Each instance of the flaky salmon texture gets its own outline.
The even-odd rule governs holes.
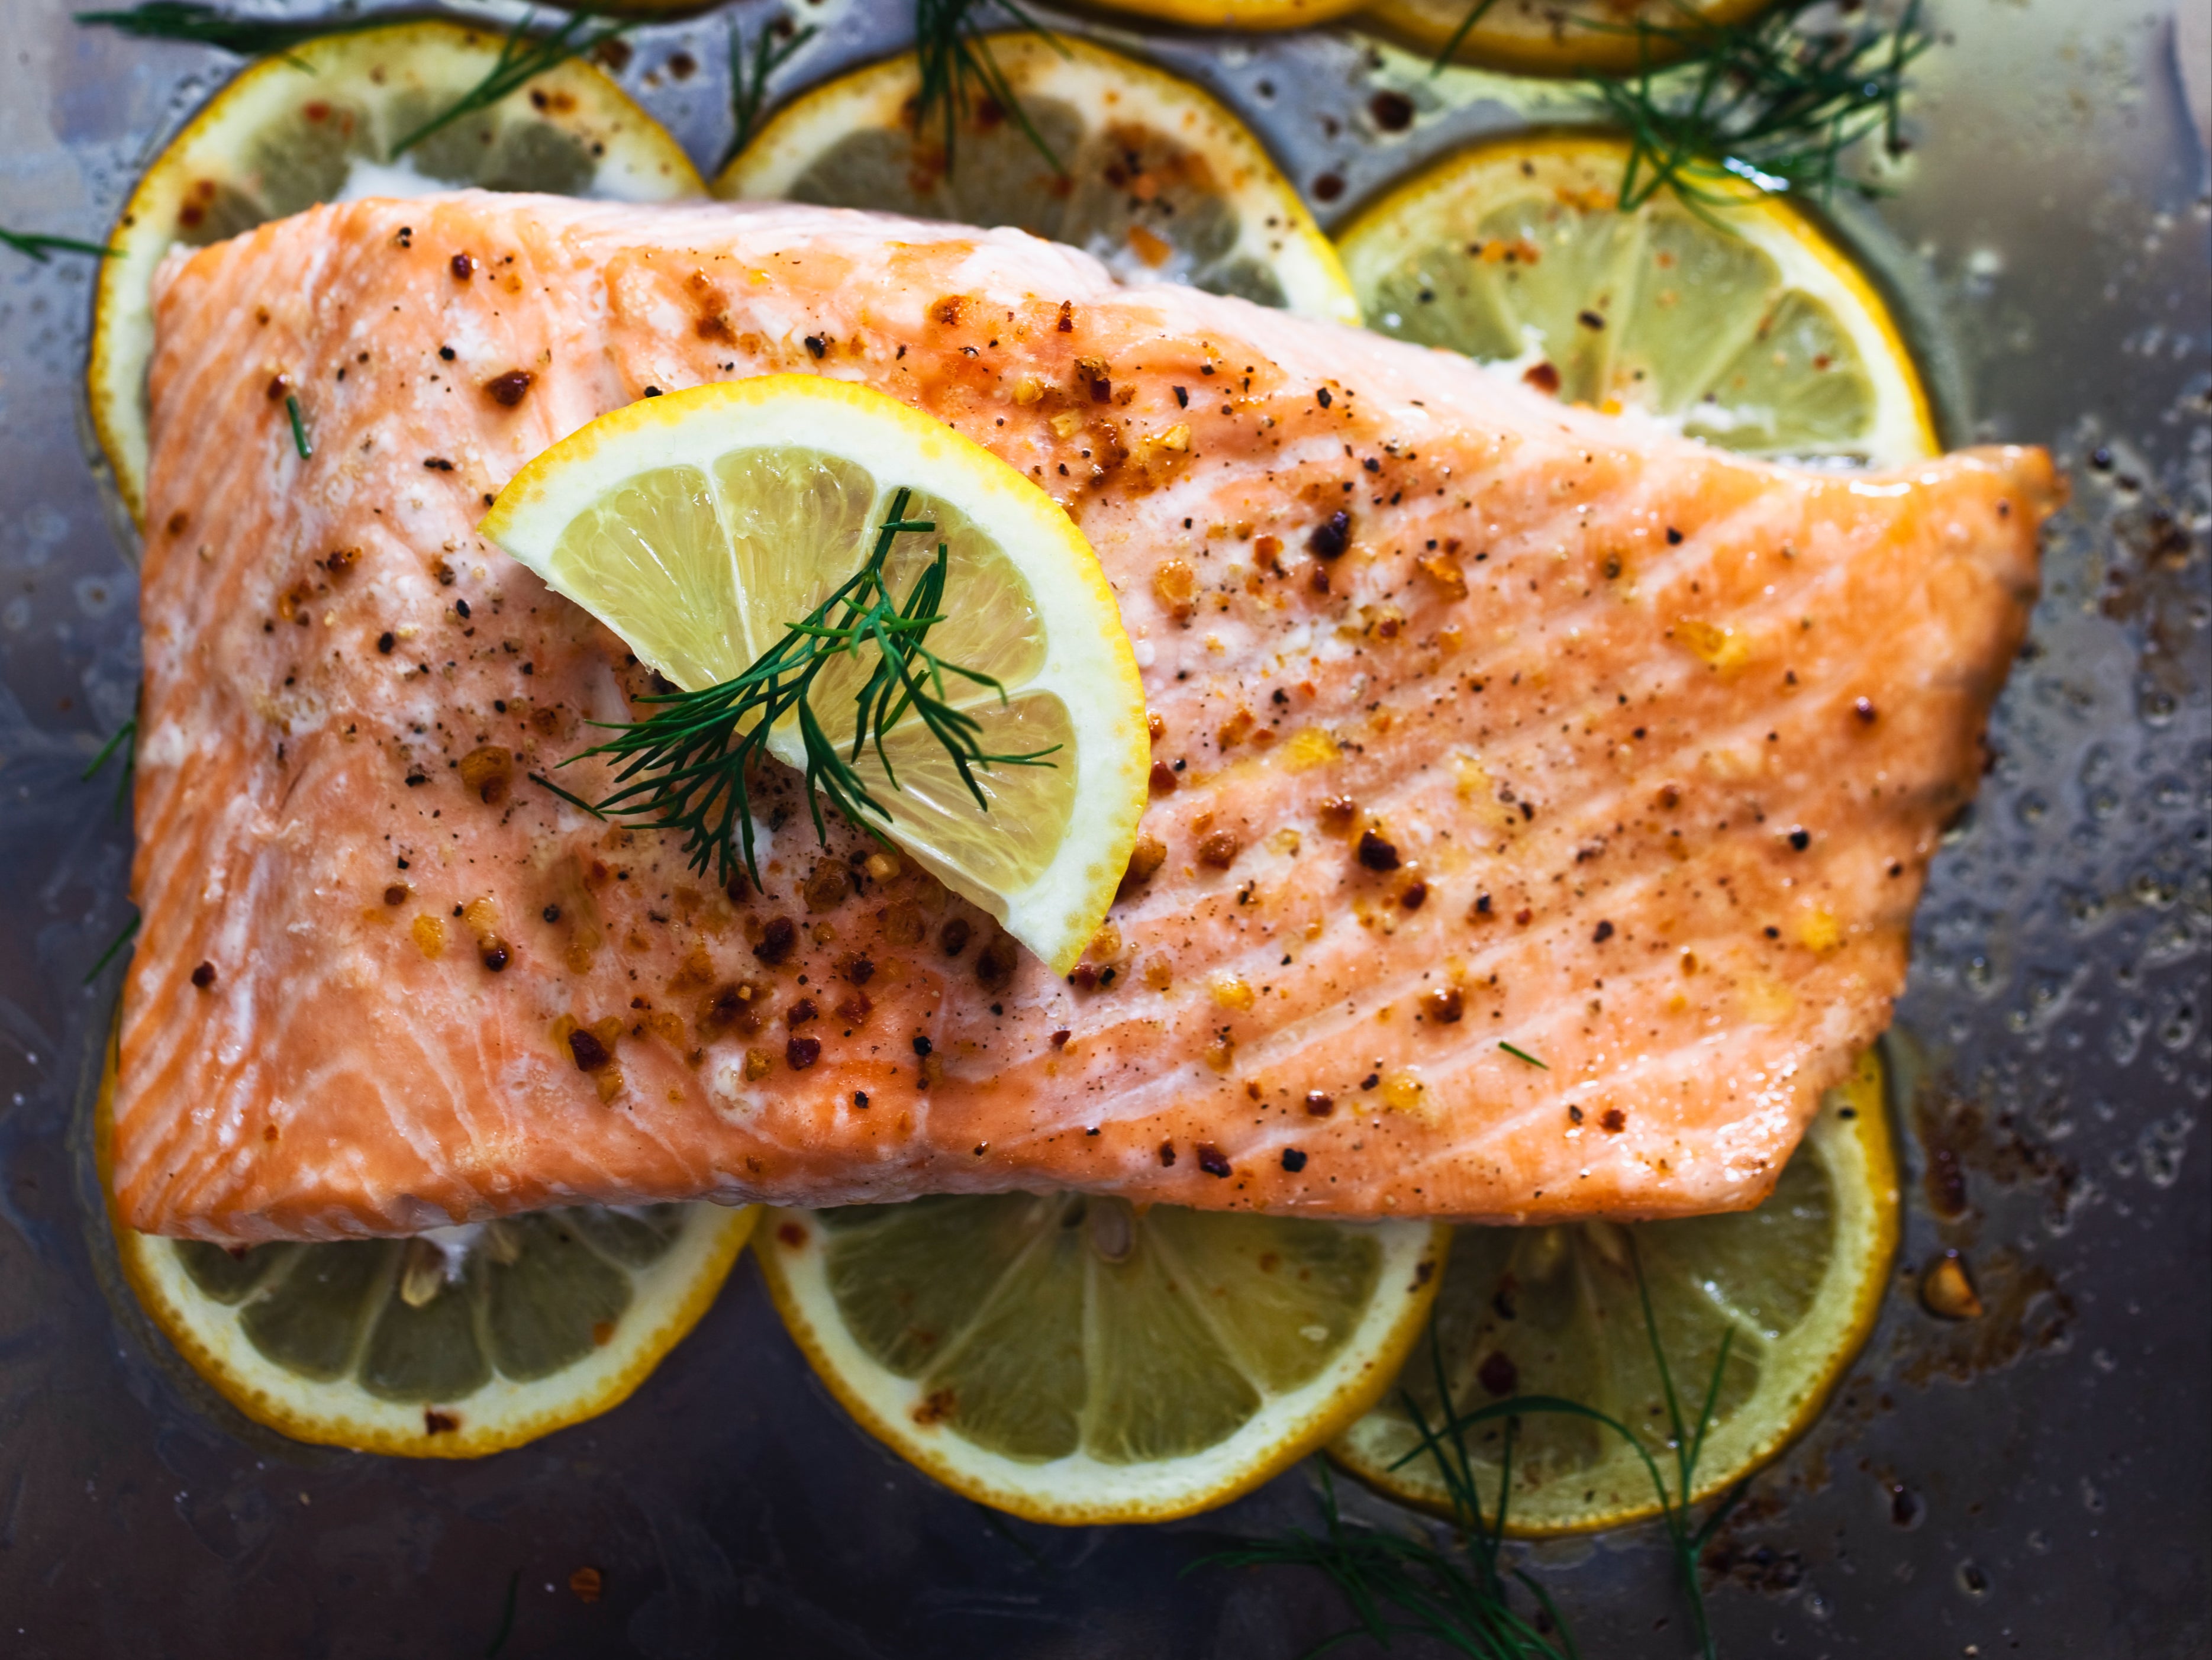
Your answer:
[[[1829,476],[1741,459],[1632,420],[1565,409],[1455,357],[1176,288],[1121,289],[1087,257],[1023,236],[782,205],[647,208],[472,194],[319,208],[173,261],[158,296],[134,885],[143,916],[124,1004],[112,1165],[123,1217],[142,1230],[228,1241],[391,1234],[574,1201],[878,1201],[935,1192],[1070,1187],[1208,1207],[1520,1221],[1675,1215],[1751,1205],[1768,1192],[1826,1089],[1888,1022],[1928,860],[1982,770],[1981,732],[2035,595],[2037,531],[2057,490],[2040,451],[1975,450],[1882,477]],[[821,849],[790,783],[771,787],[765,891],[717,890],[664,837],[595,823],[532,782],[650,687],[619,641],[476,533],[483,509],[523,463],[594,417],[659,390],[793,369],[865,382],[936,416],[1042,484],[1081,526],[1115,587],[1154,714],[1153,794],[1122,897],[1076,972],[1055,977],[969,903],[842,825]],[[297,398],[314,453],[296,453],[285,398]]]

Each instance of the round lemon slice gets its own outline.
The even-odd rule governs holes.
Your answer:
[[[1630,213],[1616,209],[1628,145],[1609,136],[1535,135],[1483,145],[1446,161],[1360,213],[1340,243],[1370,328],[1522,369],[1524,379],[1572,403],[1644,411],[1697,438],[1752,454],[1834,465],[1899,466],[1938,451],[1922,380],[1887,309],[1868,281],[1798,207],[1744,183],[1711,180],[1696,204],[1662,190]]]
[[[1634,1428],[1662,1468],[1673,1471],[1663,1392],[1638,1300],[1635,1265],[1640,1262],[1674,1389],[1690,1422],[1705,1397],[1724,1333],[1734,1332],[1714,1415],[1694,1475],[1693,1498],[1719,1492],[1773,1457],[1814,1420],[1867,1337],[1879,1310],[1898,1238],[1898,1186],[1878,1059],[1869,1051],[1845,1085],[1829,1093],[1808,1135],[1763,1205],[1744,1213],[1646,1224],[1458,1229],[1436,1310],[1437,1347],[1417,1346],[1396,1388],[1331,1448],[1332,1457],[1368,1482],[1402,1501],[1449,1515],[1450,1496],[1404,1402],[1408,1394],[1431,1426],[1443,1422],[1438,1365],[1455,1408],[1462,1414],[1522,1395],[1559,1395],[1594,1408]],[[1579,1417],[1533,1411],[1515,1419],[1507,1530],[1526,1537],[1613,1527],[1658,1511],[1644,1465],[1615,1432]],[[1494,1506],[1506,1420],[1495,1418],[1468,1429],[1462,1437],[1485,1506]]]
[[[1367,0],[1103,0],[1102,10],[1157,18],[1191,27],[1277,30],[1309,27],[1341,18],[1367,4]]]
[[[1767,8],[1774,0],[1487,0],[1471,26],[1460,32],[1480,0],[1375,0],[1367,7],[1366,20],[1431,57],[1458,38],[1455,61],[1530,75],[1628,75],[1648,61],[1656,66],[1681,55],[1668,41],[1637,33],[1638,23],[1676,31],[1734,23]]]
[[[932,1197],[898,1206],[770,1213],[756,1244],[767,1283],[787,1328],[832,1392],[863,1426],[915,1466],[973,1499],[1033,1520],[1073,1524],[1168,1520],[1227,1502],[1318,1447],[1373,1402],[1421,1329],[1449,1230],[1421,1222],[1358,1225],[1200,1212],[1073,1194]]]
[[[774,198],[906,213],[983,226],[1008,225],[1090,252],[1126,282],[1175,281],[1332,320],[1358,323],[1359,313],[1332,246],[1255,137],[1208,94],[1147,64],[1068,36],[1052,43],[1024,33],[993,35],[983,44],[1063,172],[1041,154],[1021,122],[986,98],[973,98],[960,118],[950,167],[936,118],[917,125],[918,68],[911,53],[840,78],[805,94],[774,117],[714,182],[715,194],[729,198]]]
[[[945,700],[980,722],[982,752],[1006,757],[1045,753],[1044,764],[987,766],[975,773],[988,807],[978,807],[937,737],[910,712],[884,740],[890,775],[872,739],[853,767],[890,818],[878,826],[951,888],[988,911],[1058,974],[1067,972],[1101,924],[1125,871],[1146,800],[1151,745],[1134,654],[1097,560],[1065,513],[1034,483],[978,446],[884,393],[824,378],[779,374],[710,386],[640,402],[599,419],[538,458],[514,477],[483,523],[485,535],[618,633],[640,658],[684,690],[698,690],[735,678],[862,566],[903,490],[907,520],[935,527],[898,536],[884,573],[902,602],[942,544],[950,554],[942,622],[927,634],[927,648],[945,662],[995,679],[996,688],[948,677]],[[808,704],[842,756],[851,754],[853,696],[872,658],[823,678]],[[803,767],[806,751],[796,726],[785,725],[769,740],[779,758]]]
[[[398,1240],[263,1245],[240,1250],[138,1233],[109,1214],[117,1267],[146,1316],[196,1373],[248,1418],[294,1439],[399,1456],[468,1458],[514,1447],[610,1410],[628,1397],[694,1326],[714,1299],[755,1224],[757,1207],[732,1210],[706,1203],[623,1209],[580,1206]],[[107,1191],[115,1055],[112,1041],[94,1123],[102,1189]]]
[[[644,202],[700,196],[705,187],[680,145],[597,69],[571,58],[484,108],[439,128],[395,157],[394,147],[459,102],[499,63],[505,38],[497,31],[434,20],[322,37],[250,65],[221,90],[149,167],[123,208],[99,276],[88,390],[94,425],[133,520],[142,518],[148,447],[144,384],[154,342],[151,282],[156,267],[172,247],[205,246],[324,201],[364,196],[410,196],[471,185]]]

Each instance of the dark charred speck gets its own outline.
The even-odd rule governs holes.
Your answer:
[[[191,983],[199,989],[207,990],[214,985],[216,978],[216,971],[211,962],[204,960],[196,966],[191,976]]]
[[[1286,1172],[1296,1173],[1302,1171],[1307,1164],[1308,1155],[1303,1151],[1293,1148],[1285,1148],[1281,1154],[1281,1166]]]

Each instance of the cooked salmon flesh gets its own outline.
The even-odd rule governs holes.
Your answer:
[[[1888,1024],[1928,860],[1983,769],[1982,729],[2035,596],[2038,528],[2057,494],[2042,452],[1978,450],[1874,477],[1744,460],[1629,418],[1568,409],[1457,357],[1178,288],[1120,288],[1088,257],[1024,236],[782,204],[637,207],[466,193],[322,207],[172,260],[158,293],[134,886],[143,916],[125,1000],[112,1163],[122,1214],[139,1229],[228,1242],[391,1234],[574,1201],[878,1201],[941,1191],[1068,1187],[1208,1207],[1520,1221],[1672,1215],[1747,1206],[1768,1192],[1824,1091]],[[687,868],[675,839],[596,823],[533,782],[652,687],[617,638],[483,539],[477,521],[521,465],[594,417],[659,391],[793,370],[864,382],[940,418],[1043,485],[1082,527],[1116,591],[1153,714],[1152,798],[1121,899],[1075,973],[1055,977],[975,907],[843,825],[820,848],[790,780],[769,787],[766,890],[724,891]]]

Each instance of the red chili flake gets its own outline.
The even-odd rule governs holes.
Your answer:
[[[1609,921],[1601,921],[1596,925],[1593,936],[1594,942],[1601,944],[1612,938],[1615,931],[1613,924]]]
[[[811,999],[802,997],[795,1001],[786,1013],[787,1027],[794,1028],[811,1022],[818,1017],[818,1009]]]
[[[450,269],[455,280],[466,283],[471,279],[475,270],[475,262],[466,252],[458,252],[451,257]]]
[[[1332,1095],[1315,1090],[1305,1096],[1304,1109],[1309,1116],[1324,1117],[1332,1115],[1335,1104]]]
[[[1158,1154],[1160,1162],[1164,1167],[1173,1167],[1176,1159],[1176,1155],[1172,1140],[1164,1140],[1160,1145]]]
[[[787,960],[797,946],[798,932],[796,922],[788,916],[779,915],[769,920],[765,926],[762,939],[751,947],[757,959],[769,966],[780,965]]]
[[[1310,532],[1307,542],[1308,550],[1322,559],[1334,559],[1342,555],[1350,544],[1352,522],[1349,513],[1340,508]]]
[[[423,1413],[426,1434],[433,1436],[453,1432],[459,1428],[459,1420],[457,1414],[426,1407]]]
[[[1427,1018],[1440,1024],[1455,1024],[1462,1018],[1464,1008],[1463,994],[1455,987],[1432,989],[1422,997],[1423,1010]]]
[[[599,1601],[604,1590],[604,1578],[600,1571],[595,1567],[581,1566],[573,1572],[568,1580],[568,1588],[580,1601],[588,1604]]]
[[[1510,1396],[1517,1388],[1517,1367],[1503,1351],[1493,1351],[1483,1362],[1478,1371],[1478,1379],[1487,1392],[1495,1396]]]
[[[1241,849],[1241,842],[1232,833],[1224,830],[1207,835],[1199,843],[1196,854],[1200,863],[1212,868],[1225,869],[1232,866]]]
[[[1386,873],[1399,868],[1401,862],[1399,853],[1393,843],[1372,830],[1364,830],[1358,844],[1357,855],[1359,863],[1370,871]]]
[[[791,1037],[786,1044],[786,1062],[794,1071],[806,1069],[815,1064],[820,1057],[822,1050],[821,1040],[811,1037]]]
[[[199,989],[207,990],[214,985],[216,978],[216,971],[211,962],[204,960],[196,966],[191,976],[191,983]]]
[[[1071,301],[1063,301],[1060,305],[1055,326],[1057,332],[1073,332],[1074,326],[1073,307]]]
[[[1558,368],[1548,362],[1540,362],[1525,371],[1522,377],[1524,383],[1547,394],[1557,394],[1561,384],[1561,378]]]
[[[1198,1164],[1205,1173],[1218,1178],[1225,1178],[1232,1175],[1232,1168],[1227,1157],[1212,1143],[1200,1143],[1197,1149]]]
[[[594,1073],[603,1069],[611,1062],[611,1055],[605,1043],[592,1031],[580,1028],[569,1033],[568,1043],[577,1068],[586,1073]]]
[[[1398,902],[1401,908],[1409,911],[1418,910],[1425,903],[1429,891],[1425,881],[1414,880],[1400,894]]]
[[[484,383],[483,391],[495,402],[503,407],[513,408],[520,404],[534,383],[535,376],[532,372],[518,368],[506,372]]]
[[[1600,1116],[1600,1126],[1608,1133],[1618,1134],[1624,1130],[1626,1124],[1626,1115],[1620,1108],[1609,1108]]]
[[[975,978],[986,991],[1000,991],[1010,983],[1018,959],[1017,945],[1011,934],[1001,932],[994,937],[979,955],[975,965]]]
[[[1155,761],[1151,767],[1148,780],[1149,793],[1155,797],[1174,794],[1179,781],[1172,765],[1164,761]]]
[[[1055,1049],[1064,1049],[1072,1037],[1072,1031],[1068,1029],[1058,1029],[1050,1034],[1049,1039],[1050,1046]]]

